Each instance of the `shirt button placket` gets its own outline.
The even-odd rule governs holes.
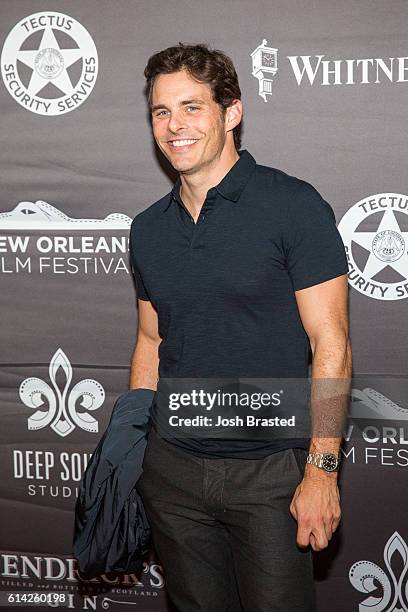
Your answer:
[[[190,243],[190,248],[195,248],[195,237],[198,231],[197,226],[201,225],[201,223],[205,220],[206,214],[212,207],[215,199],[215,192],[210,194],[210,196],[205,200],[201,210],[207,212],[200,212],[197,222],[194,226]],[[194,222],[193,219],[190,220]]]

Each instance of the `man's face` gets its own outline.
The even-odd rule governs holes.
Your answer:
[[[212,93],[209,85],[200,83],[193,79],[186,71],[182,70],[171,74],[163,74],[156,77],[153,87],[151,104],[153,133],[157,144],[163,153],[177,171],[186,174],[193,174],[218,159],[224,147],[226,139],[225,119],[221,113],[221,108],[212,98]]]

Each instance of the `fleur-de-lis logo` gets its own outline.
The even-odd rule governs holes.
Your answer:
[[[363,593],[371,593],[378,590],[378,586],[374,582],[375,579],[381,586],[382,590],[381,596],[371,596],[367,598],[359,604],[359,612],[366,610],[372,612],[408,612],[408,583],[406,574],[408,570],[408,546],[396,530],[386,543],[384,550],[384,561],[389,575],[376,564],[372,562],[363,560],[354,563],[349,572],[349,578],[354,588]],[[403,567],[398,577],[396,576],[391,566],[391,559],[395,553],[399,553],[403,562]]]
[[[57,349],[51,360],[49,368],[49,375],[53,388],[45,381],[36,377],[27,378],[21,383],[19,391],[20,397],[24,404],[31,408],[45,407],[38,410],[28,418],[28,430],[34,430],[41,429],[49,425],[59,435],[63,437],[68,435],[75,429],[75,425],[86,431],[94,433],[98,433],[98,423],[94,417],[86,411],[77,412],[77,403],[80,398],[80,405],[87,410],[96,410],[103,404],[105,397],[104,389],[96,380],[90,379],[81,380],[69,392],[69,388],[72,378],[72,367],[67,357],[61,348]],[[65,378],[65,383],[61,391],[57,381],[57,375],[60,368]],[[45,404],[44,397],[48,403],[48,410]]]

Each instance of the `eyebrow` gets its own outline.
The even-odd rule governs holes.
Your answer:
[[[184,100],[179,103],[179,106],[183,106],[191,104],[205,104],[205,101],[199,98],[195,98],[195,99]],[[153,112],[159,109],[165,109],[169,110],[168,107],[167,108],[165,104],[159,104],[151,107],[151,112]]]

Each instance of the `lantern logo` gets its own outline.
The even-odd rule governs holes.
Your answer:
[[[259,95],[267,102],[266,95],[272,95],[272,86],[273,80],[278,70],[277,63],[277,55],[278,49],[269,47],[267,47],[267,40],[263,39],[262,44],[257,47],[251,54],[252,60],[252,75],[259,80]]]

